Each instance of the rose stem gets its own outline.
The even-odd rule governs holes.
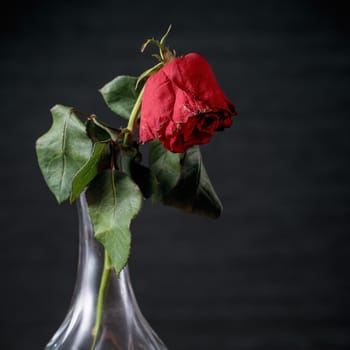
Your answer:
[[[123,142],[124,146],[125,145],[128,143],[130,134],[132,134],[134,131],[136,126],[137,120],[141,107],[142,100],[144,91],[144,87],[143,87],[139,94],[139,95],[134,105],[130,115],[128,123],[127,128],[129,131],[129,133],[125,134]]]
[[[102,275],[99,289],[98,296],[96,311],[96,316],[95,323],[92,334],[93,334],[94,340],[92,345],[91,350],[95,349],[97,339],[100,329],[102,321],[104,303],[107,292],[110,276],[113,269],[109,256],[105,249],[104,258],[104,263]]]

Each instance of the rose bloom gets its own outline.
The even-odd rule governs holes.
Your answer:
[[[184,56],[173,59],[160,70],[147,79],[142,102],[139,136],[139,142],[143,143],[155,139],[159,139],[165,148],[173,152],[182,153],[192,146],[208,143],[211,139],[215,131],[230,127],[232,123],[232,116],[237,114],[234,104],[228,100],[219,86],[208,62],[201,55],[194,53],[190,53]]]

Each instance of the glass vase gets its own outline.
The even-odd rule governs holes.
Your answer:
[[[70,308],[63,322],[45,348],[45,350],[143,350],[168,350],[153,330],[143,316],[138,306],[130,280],[129,271],[127,265],[118,276],[113,271],[110,275],[103,304],[101,326],[100,324],[98,335],[94,337],[98,298],[104,262],[104,248],[95,238],[87,207],[85,196],[81,195],[78,202],[79,226],[79,255],[77,279]]]

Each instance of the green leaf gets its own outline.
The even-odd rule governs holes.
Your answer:
[[[163,199],[175,186],[179,180],[181,172],[181,163],[182,154],[178,153],[173,153],[165,149],[158,139],[153,141],[149,142],[149,163],[150,169],[155,179],[156,186],[153,191],[152,197],[151,197],[153,201],[159,201]]]
[[[108,145],[107,143],[95,143],[92,154],[90,158],[76,174],[73,179],[72,184],[72,192],[70,198],[71,203],[75,201],[81,193],[95,177],[99,171],[99,165],[102,157]]]
[[[104,129],[98,126],[94,121],[94,119],[88,119],[86,123],[86,132],[89,137],[94,143],[97,142],[107,142],[111,140],[111,137],[109,133]]]
[[[134,182],[138,185],[145,199],[151,196],[154,186],[154,178],[149,168],[141,164],[142,156],[138,149],[137,144],[132,147],[121,147],[118,152],[116,156],[116,163],[119,169],[124,172],[131,177]]]
[[[89,118],[86,124],[86,128],[88,136],[95,142],[106,142],[111,140],[116,141],[121,133],[121,129],[117,129],[99,121],[95,118]]]
[[[214,218],[220,217],[223,207],[211,183],[203,163],[199,147],[195,146],[185,152],[181,167],[181,176],[177,184],[170,193],[163,198],[163,203],[172,206],[190,213],[202,215]]]
[[[144,198],[148,198],[152,196],[154,185],[155,187],[155,179],[152,174],[149,168],[136,161],[134,161],[131,165],[131,176],[133,180],[139,187],[144,197]]]
[[[211,183],[203,163],[199,147],[193,147],[183,154],[173,153],[165,149],[159,141],[156,140],[149,143],[150,147],[149,151],[150,169],[155,179],[155,184],[152,190],[152,197],[153,201],[160,201],[167,205],[192,213],[216,218],[219,217],[222,211],[222,205]]]
[[[53,120],[53,124],[49,131],[39,138],[36,143],[36,150],[39,166],[46,182],[49,188],[53,193],[59,203],[69,198],[73,177],[89,158],[91,153],[92,145],[91,141],[86,134],[85,125],[80,121],[75,113],[73,108],[61,105],[56,105],[51,110]]]
[[[132,147],[123,145],[121,145],[118,150],[115,154],[115,163],[117,168],[128,175],[131,176],[131,165],[135,160],[141,156],[136,147]]]
[[[140,83],[137,90],[136,88],[135,90],[137,79],[136,77],[126,76],[118,76],[113,80],[105,85],[99,90],[108,106],[113,112],[126,119],[129,119],[130,114],[139,94],[142,87]]]
[[[139,213],[142,203],[142,196],[138,187],[131,179],[128,175],[114,170],[108,170],[96,176],[87,189],[86,195],[90,217],[94,228],[96,238],[102,243],[107,251],[107,252],[118,275],[127,262],[129,256],[131,239],[130,224],[131,220]]]

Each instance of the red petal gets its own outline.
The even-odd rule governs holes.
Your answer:
[[[153,139],[158,138],[158,131],[164,123],[168,122],[169,117],[172,113],[175,99],[175,95],[171,83],[165,74],[161,70],[147,79],[141,108],[141,118],[139,136],[139,140],[142,142],[146,142]]]
[[[231,114],[231,116],[236,114],[235,106],[227,98],[218,84],[211,68],[207,61],[200,55],[195,53],[191,53],[175,59],[165,66],[162,70],[174,84],[184,91],[188,92],[195,99],[203,102],[215,111],[221,110],[225,110]]]
[[[183,152],[193,145],[206,143],[210,141],[214,131],[229,127],[232,123],[232,116],[237,114],[234,104],[228,100],[220,88],[210,67],[206,60],[198,54],[192,53],[173,60],[149,78],[146,82],[141,111],[141,117],[139,138],[140,142],[146,142],[153,139],[159,138],[166,148],[174,152]]]

